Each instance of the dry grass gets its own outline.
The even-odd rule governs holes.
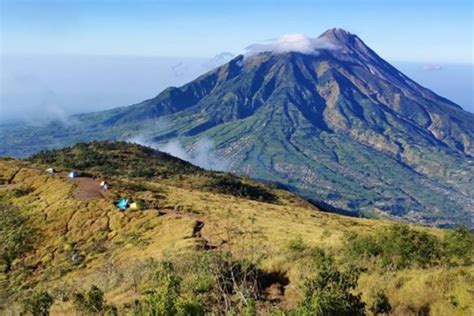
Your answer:
[[[306,273],[305,258],[294,258],[288,248],[289,242],[300,238],[307,247],[320,247],[338,252],[342,245],[342,237],[346,232],[369,233],[391,222],[351,218],[317,211],[290,193],[275,190],[280,204],[271,204],[225,195],[182,188],[168,183],[149,181],[140,183],[130,180],[112,181],[112,190],[106,194],[104,199],[80,201],[73,197],[76,182],[54,175],[48,175],[41,168],[23,162],[0,160],[0,178],[3,182],[0,191],[9,201],[29,214],[41,231],[41,240],[34,251],[21,262],[33,268],[32,272],[21,277],[9,288],[21,298],[22,287],[28,286],[52,290],[84,288],[94,283],[105,290],[107,299],[118,306],[132,302],[139,295],[132,287],[133,271],[141,267],[148,258],[159,260],[199,251],[197,246],[202,240],[192,234],[197,220],[205,222],[201,235],[210,244],[219,245],[225,242],[224,246],[248,256],[251,251],[262,259],[260,265],[264,270],[285,272],[292,283],[286,288],[284,305],[291,307],[301,296],[299,288],[302,278]],[[365,301],[370,303],[372,293],[377,289],[385,290],[397,316],[415,313],[429,305],[431,315],[471,315],[474,302],[474,268],[469,268],[405,270],[394,273],[381,273],[373,270],[363,274],[359,286]],[[115,197],[122,194],[149,201],[153,199],[159,207],[154,209],[120,212],[114,206]],[[61,315],[73,313],[70,302],[63,303],[57,300],[51,314]],[[78,265],[71,263],[70,256],[76,252],[85,256],[85,261]],[[435,229],[419,228],[441,236],[443,231]],[[27,189],[23,195],[11,193],[18,188]]]

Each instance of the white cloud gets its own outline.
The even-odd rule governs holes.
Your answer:
[[[207,170],[213,170],[222,171],[227,170],[230,164],[227,160],[217,156],[214,151],[215,148],[213,140],[207,137],[203,137],[191,146],[190,150],[186,150],[179,141],[175,140],[171,141],[164,145],[158,146],[158,150],[163,151]]]
[[[139,144],[165,152],[173,156],[189,162],[204,169],[209,170],[224,171],[228,169],[230,165],[230,161],[221,157],[218,157],[214,151],[215,147],[213,140],[208,137],[201,138],[188,149],[183,146],[179,140],[173,140],[163,145],[157,145],[157,144],[146,140],[145,135],[138,135],[128,139],[126,141]]]
[[[305,54],[317,54],[317,51],[323,49],[337,49],[337,46],[332,43],[328,40],[323,38],[314,38],[308,37],[302,34],[285,34],[280,37],[274,40],[264,43],[257,43],[246,47],[246,51],[250,54],[254,54],[269,51],[275,53],[297,52]]]
[[[438,71],[443,69],[444,68],[440,65],[428,64],[430,65],[424,65],[422,66],[422,70],[429,71]]]
[[[224,64],[228,62],[233,58],[235,57],[235,54],[228,52],[221,52],[210,59],[205,63],[203,64],[203,68],[206,70],[211,70]]]

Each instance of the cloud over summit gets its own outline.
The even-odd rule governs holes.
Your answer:
[[[301,34],[298,33],[294,34],[285,34],[276,39],[262,43],[255,43],[245,48],[249,55],[268,51],[279,54],[279,53],[296,52],[307,54],[316,54],[317,50],[326,49],[337,49],[337,46],[332,43],[328,40],[324,38],[312,38]]]

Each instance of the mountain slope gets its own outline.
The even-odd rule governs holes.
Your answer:
[[[152,280],[160,261],[174,262],[178,270],[181,265],[182,291],[205,305],[207,312],[224,313],[215,300],[212,280],[199,273],[200,258],[209,260],[221,252],[230,251],[235,259],[242,258],[256,264],[264,280],[259,283],[265,292],[257,300],[257,311],[263,315],[275,310],[295,307],[302,297],[305,278],[315,273],[311,266],[320,251],[337,253],[337,266],[344,267],[344,254],[354,248],[350,241],[357,236],[368,238],[394,225],[388,221],[353,218],[322,212],[295,195],[265,184],[221,173],[207,172],[177,159],[142,146],[123,143],[96,142],[38,154],[29,161],[0,159],[0,208],[2,225],[6,217],[21,213],[26,220],[12,228],[19,231],[26,223],[30,225],[30,249],[14,260],[8,270],[4,264],[4,257],[0,255],[0,314],[18,314],[25,298],[30,298],[32,291],[48,291],[55,299],[51,315],[83,315],[73,305],[75,293],[86,290],[93,284],[104,291],[107,302],[116,306],[121,316],[131,314],[137,300],[143,300],[153,287]],[[472,264],[447,263],[440,258],[423,265],[413,262],[402,268],[378,266],[376,258],[350,260],[350,265],[361,264],[363,269],[356,292],[361,292],[368,309],[374,301],[373,290],[386,292],[394,315],[406,315],[429,311],[431,315],[470,315],[473,307],[471,291],[474,269]],[[450,231],[409,225],[410,238],[403,236],[404,242],[422,242],[415,249],[430,245],[428,236],[442,240]],[[119,211],[114,205],[118,198],[123,196],[142,201],[143,209]],[[241,186],[256,187],[275,197],[272,201],[264,201],[242,193]],[[77,194],[87,186],[99,190],[100,194],[94,197]],[[68,179],[65,172],[73,168],[79,170],[80,178]],[[238,186],[217,186],[211,181],[222,178]],[[455,243],[459,247],[472,259],[472,246]],[[104,177],[110,184],[110,191],[100,191],[99,184]],[[45,172],[47,167],[56,167],[56,175]],[[233,297],[235,306],[239,304],[238,298]],[[213,261],[203,261],[207,267]]]
[[[474,198],[474,115],[417,84],[382,59],[356,36],[340,29],[331,29],[321,35],[320,39],[331,43],[334,49],[319,49],[310,54],[265,52],[245,57],[241,56],[179,88],[168,88],[156,97],[135,105],[102,112],[75,116],[74,121],[64,127],[56,126],[38,130],[3,129],[3,133],[12,134],[12,140],[2,145],[0,153],[20,155],[50,146],[52,140],[55,146],[70,144],[80,140],[103,139],[130,139],[135,137],[159,145],[178,138],[193,152],[197,140],[204,137],[212,139],[217,154],[230,162],[230,171],[285,184],[289,188],[319,203],[326,203],[336,209],[376,216],[395,216],[426,224],[447,225],[463,222],[473,226]],[[29,138],[33,132],[37,137],[34,143]]]

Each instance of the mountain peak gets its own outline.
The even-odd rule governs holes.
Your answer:
[[[327,30],[318,37],[318,39],[326,41],[340,49],[336,53],[341,58],[349,58],[356,62],[371,63],[383,63],[383,60],[373,51],[356,35],[346,30],[339,28],[333,28]]]
[[[332,41],[342,42],[346,42],[354,38],[357,38],[357,36],[353,34],[348,31],[341,28],[332,28],[327,30],[318,37],[328,39]]]

